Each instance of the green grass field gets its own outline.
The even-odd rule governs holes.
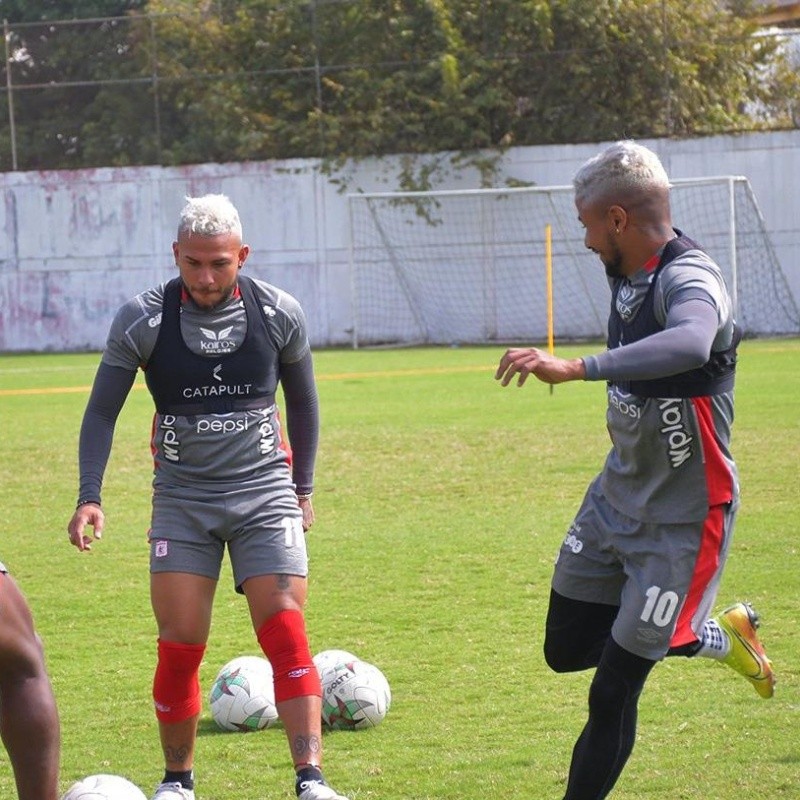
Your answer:
[[[552,559],[589,481],[607,452],[602,384],[567,384],[550,391],[538,382],[502,389],[492,378],[500,347],[383,351],[322,351],[316,355],[323,423],[315,499],[317,522],[310,536],[311,572],[307,617],[312,649],[346,648],[381,667],[392,685],[393,705],[383,725],[370,731],[325,733],[326,773],[353,800],[559,800],[573,744],[584,721],[590,672],[561,677],[549,671],[540,655]],[[29,598],[45,648],[62,720],[62,788],[88,773],[111,772],[127,776],[149,794],[162,769],[150,694],[155,657],[155,631],[147,591],[151,400],[139,382],[120,417],[105,486],[106,534],[89,555],[69,547],[65,529],[76,499],[78,431],[98,355],[0,356],[0,402],[5,456],[0,470],[3,559]],[[775,699],[763,702],[743,678],[709,660],[670,659],[656,668],[641,700],[638,743],[613,795],[620,800],[774,800],[800,797],[799,565],[797,535],[800,447],[800,340],[763,341],[742,344],[734,441],[743,487],[743,505],[719,602],[749,598],[763,614],[762,634],[780,678]],[[197,753],[198,800],[294,798],[288,750],[280,727],[246,735],[217,732],[205,705]],[[219,587],[211,636],[201,675],[205,695],[219,667],[233,656],[258,653],[243,598],[234,594],[227,565]],[[15,797],[9,761],[0,747],[0,798]],[[593,350],[564,347],[564,356]]]

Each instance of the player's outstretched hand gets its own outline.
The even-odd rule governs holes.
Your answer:
[[[549,354],[536,348],[510,348],[502,356],[494,377],[501,382],[501,386],[507,386],[516,374],[518,386],[522,386],[531,373],[543,382],[550,384],[560,383],[572,380],[581,380],[586,376],[582,359],[564,359]]]
[[[92,539],[101,539],[104,525],[104,514],[100,506],[94,503],[85,503],[78,507],[68,525],[68,534],[70,542],[80,551],[90,551]],[[93,532],[91,537],[85,532],[87,527],[91,527]]]

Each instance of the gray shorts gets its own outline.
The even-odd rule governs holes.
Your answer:
[[[616,606],[620,609],[612,628],[613,639],[625,649],[644,658],[658,660],[665,656],[669,648],[696,641],[713,607],[732,536],[737,507],[733,504],[711,508],[705,521],[689,523],[644,523],[628,517],[610,506],[599,488],[598,478],[591,485],[559,551],[551,585],[557,593],[572,599]]]
[[[224,492],[158,488],[154,495],[151,527],[149,532],[151,573],[184,572],[218,579],[226,545],[228,550],[237,592],[247,578],[272,574],[307,575],[308,565],[305,537],[302,527],[302,515],[292,486],[269,489],[260,486],[242,488]]]

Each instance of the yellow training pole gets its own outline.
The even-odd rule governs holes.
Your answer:
[[[550,355],[554,355],[554,328],[553,305],[553,286],[552,263],[552,237],[551,224],[545,225],[545,250],[546,284],[547,320],[548,350]],[[553,394],[553,384],[550,384],[550,394]]]

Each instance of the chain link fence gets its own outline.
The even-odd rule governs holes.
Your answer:
[[[39,170],[116,166],[157,165],[370,154],[370,133],[381,123],[397,128],[396,138],[384,138],[371,152],[404,152],[418,144],[421,148],[440,121],[426,119],[425,97],[416,96],[418,86],[440,75],[443,64],[442,51],[421,55],[418,46],[381,47],[377,60],[354,63],[345,59],[346,48],[330,46],[331,32],[341,28],[353,4],[344,0],[319,0],[271,10],[285,12],[271,21],[280,31],[274,42],[257,39],[241,52],[223,30],[236,11],[221,1],[211,27],[207,16],[141,15],[30,23],[4,24],[5,56],[0,85],[0,171]],[[404,116],[402,94],[394,95],[382,112],[354,114],[345,108],[347,88],[376,74],[392,77],[401,88],[406,81],[414,117]],[[653,121],[653,130],[626,129],[623,134],[641,137],[679,134],[671,106],[669,58],[664,58],[664,75],[652,91],[661,94],[662,118]],[[542,83],[558,81],[558,66],[575,53],[524,53],[493,50],[493,63],[540,59],[532,68],[541,70]],[[457,149],[502,145],[487,111],[486,129],[481,137],[452,121],[446,138],[435,141]],[[767,110],[753,106],[759,129],[800,125],[800,113],[771,119]],[[763,31],[762,36],[780,37],[780,47],[800,54],[800,30]],[[531,115],[531,97],[517,97],[512,116]],[[513,144],[549,144],[555,140],[523,140],[538,135],[529,127]],[[587,129],[586,140],[599,140],[605,131]],[[214,48],[220,45],[236,48],[229,58]],[[594,54],[586,52],[586,68],[591,72]],[[186,52],[175,53],[182,36]],[[704,133],[733,132],[724,128]],[[280,52],[269,51],[277,41]]]

